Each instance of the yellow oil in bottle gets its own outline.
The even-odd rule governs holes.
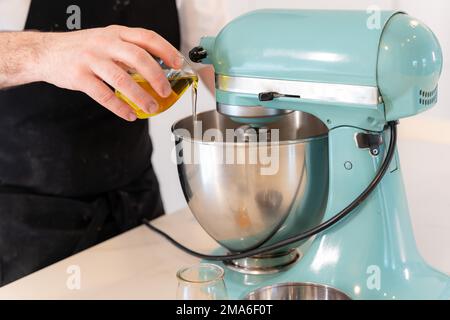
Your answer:
[[[159,96],[149,83],[138,73],[135,73],[131,75],[134,80],[147,92],[155,99],[158,104],[159,108],[157,112],[150,114],[145,112],[137,105],[129,99],[118,90],[115,91],[117,97],[118,97],[132,107],[136,114],[137,118],[144,119],[151,117],[163,112],[168,109],[174,104],[175,104],[188,88],[192,85],[193,103],[193,109],[194,111],[197,98],[198,79],[197,75],[183,75],[174,77],[168,79],[172,89],[172,93],[166,98]]]

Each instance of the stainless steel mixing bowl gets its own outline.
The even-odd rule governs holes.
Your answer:
[[[291,236],[317,225],[323,219],[328,193],[328,132],[326,126],[316,118],[310,115],[296,111],[284,116],[258,131],[235,122],[215,111],[208,111],[198,115],[197,121],[202,124],[194,129],[192,117],[185,118],[174,124],[172,130],[176,138],[176,148],[179,177],[184,194],[191,211],[202,226],[214,239],[232,252],[247,250]],[[230,132],[237,135],[234,140],[223,141],[223,137],[230,137]],[[269,142],[263,144],[268,129],[271,133]],[[276,132],[271,129],[278,129],[279,141],[276,141]],[[247,132],[253,132],[257,135],[248,137]],[[230,161],[230,154],[234,155],[234,161]],[[298,244],[290,247],[295,248]]]
[[[349,296],[342,292],[334,288],[328,286],[309,283],[284,283],[265,287],[256,290],[248,294],[244,299],[249,300],[352,300]]]

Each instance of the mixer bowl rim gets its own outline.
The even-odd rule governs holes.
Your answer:
[[[227,142],[207,141],[201,140],[197,138],[188,137],[183,135],[176,134],[175,131],[180,128],[175,129],[175,125],[187,118],[183,118],[172,125],[171,129],[172,133],[176,138],[180,138],[188,142],[192,142],[198,144],[219,146],[223,145],[228,146],[228,145],[237,146],[253,146],[253,144],[259,144],[259,142]],[[278,145],[286,145],[307,143],[312,141],[324,139],[328,139],[328,132],[326,133],[320,134],[306,138],[296,139],[283,140],[278,142],[274,141],[266,142],[269,146]]]
[[[209,141],[205,141],[198,139],[175,134],[174,130],[172,125],[172,133],[175,137],[180,138],[188,142],[192,142],[197,144],[221,146],[221,145],[228,146],[251,146],[255,145],[256,146],[260,144],[259,142],[223,142]],[[306,138],[294,140],[285,140],[276,142],[270,141],[271,142],[266,142],[268,146],[280,145],[287,145],[307,143],[312,141],[324,139],[328,139],[328,133],[323,134]]]
[[[177,120],[171,127],[171,131],[174,137],[183,139],[188,142],[199,144],[221,146],[251,146],[255,144],[260,144],[257,142],[246,142],[242,141],[238,142],[214,141],[204,141],[202,135],[202,139],[198,139],[200,138],[191,135],[187,136],[183,134],[178,134],[175,132],[179,129],[183,129],[189,131],[190,134],[193,130],[190,130],[185,127],[176,128],[181,123],[189,119],[193,120],[193,115],[191,115]],[[325,130],[316,134],[301,138],[293,139],[288,139],[277,141],[265,142],[269,145],[287,145],[307,143],[316,140],[324,139],[328,139],[329,133],[329,129],[324,125]],[[197,114],[197,116],[204,115],[208,115],[212,113],[216,113],[221,114],[217,110],[211,109]],[[323,124],[323,122],[318,119],[317,120]]]

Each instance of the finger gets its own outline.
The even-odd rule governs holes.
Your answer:
[[[128,121],[135,121],[137,118],[135,112],[124,102],[115,96],[114,92],[102,81],[93,75],[90,77],[88,77],[82,82],[86,84],[80,89],[98,103],[118,116]]]
[[[137,45],[146,50],[152,54],[162,59],[166,65],[177,69],[181,68],[183,63],[183,59],[181,55],[178,50],[174,47],[166,40],[154,31],[148,30],[141,28],[123,28],[120,32],[120,37],[125,41],[133,43]]]
[[[91,70],[101,79],[123,94],[147,113],[154,113],[158,111],[158,105],[154,98],[135,82],[129,74],[112,61],[100,59],[96,59],[91,66]]]
[[[147,51],[133,44],[126,42],[121,42],[119,45],[110,47],[114,49],[109,53],[114,59],[119,61],[134,69],[144,77],[161,97],[168,97],[172,92],[171,87],[163,71],[159,65]]]

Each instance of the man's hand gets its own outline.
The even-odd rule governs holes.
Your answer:
[[[12,86],[37,81],[44,81],[63,88],[85,92],[96,101],[120,117],[130,121],[136,120],[136,115],[128,105],[116,97],[114,93],[105,83],[120,91],[147,112],[152,113],[158,109],[157,102],[134,81],[127,72],[127,68],[136,70],[148,81],[160,96],[167,97],[171,92],[171,87],[161,68],[151,55],[160,57],[166,65],[175,68],[181,67],[182,58],[175,48],[155,32],[138,28],[129,28],[121,26],[109,26],[109,27],[62,33],[44,33],[34,32],[0,33],[0,87]]]

